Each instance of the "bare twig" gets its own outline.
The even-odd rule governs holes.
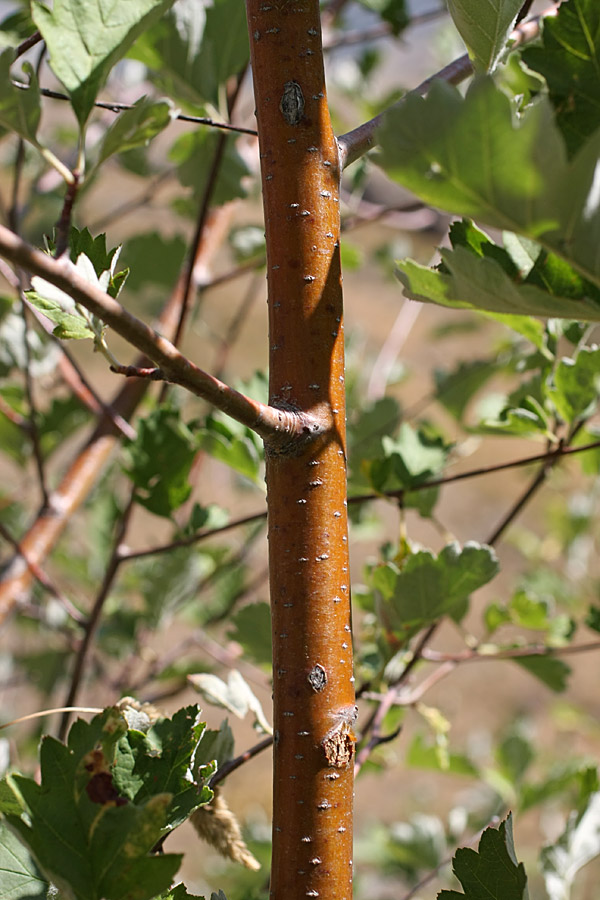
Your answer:
[[[181,113],[179,113],[172,118],[175,120],[212,127],[218,129],[254,136],[257,134],[256,130],[223,122],[218,121],[208,117],[193,116]],[[134,104],[116,102],[98,101],[94,103],[95,107],[113,112],[117,114],[133,108]],[[52,90],[44,88],[40,88],[39,93],[47,98],[62,101],[70,102],[69,96],[65,94]],[[29,85],[23,82],[12,80],[11,84],[18,89],[29,90]]]
[[[163,183],[172,178],[173,174],[172,170],[165,170],[157,175],[154,179],[147,181],[146,187],[140,195],[132,199],[125,201],[89,224],[89,230],[93,233],[101,232],[118,220],[146,205],[155,199],[157,190]]]
[[[0,411],[7,419],[24,432],[29,435],[31,426],[27,418],[16,411],[9,405],[2,395],[0,395]]]
[[[80,173],[77,171],[72,171],[73,180],[66,185],[65,196],[60,216],[56,226],[56,238],[55,257],[58,258],[67,250],[68,246],[73,207],[77,198],[80,182]]]
[[[36,31],[16,47],[14,60],[25,54],[30,49],[43,40],[41,33]]]
[[[530,645],[483,653],[476,649],[469,648],[457,653],[444,653],[424,648],[422,653],[423,659],[433,663],[451,663],[478,662],[525,658],[533,656],[552,657],[591,652],[600,650],[600,641],[592,641],[586,643],[556,647],[538,644]]]
[[[142,558],[149,556],[166,552],[177,548],[191,546],[204,540],[245,525],[252,524],[261,520],[266,519],[266,512],[261,512],[237,519],[223,526],[180,539],[164,544],[137,551],[130,551],[121,549],[121,561],[129,561]]]
[[[103,580],[85,625],[84,632],[75,660],[69,687],[64,705],[66,709],[62,716],[59,731],[59,738],[63,741],[66,735],[70,717],[69,708],[75,705],[82,679],[89,649],[103,610],[104,605],[117,574],[120,563],[119,550],[128,526],[134,501],[132,492],[129,502],[118,524],[111,555],[105,571]]]
[[[273,736],[268,736],[235,758],[226,763],[220,768],[219,768],[208,784],[212,788],[222,781],[238,768],[245,763],[256,756],[264,750],[272,746],[273,740]]]
[[[25,359],[24,377],[25,381],[25,389],[28,406],[29,434],[31,442],[34,460],[37,472],[39,486],[43,507],[47,506],[48,500],[48,492],[46,482],[45,468],[38,426],[38,411],[36,406],[31,368],[31,351],[29,343],[27,311],[24,298],[21,302],[21,311],[23,323],[23,343]]]
[[[330,52],[339,48],[368,42],[382,38],[393,36],[392,28],[389,23],[381,22],[369,29],[350,32],[333,37],[326,41],[323,48],[324,52]],[[407,24],[406,29],[419,26],[447,14],[448,9],[444,6],[425,13],[413,16]]]
[[[600,448],[600,440],[576,446],[567,446],[561,443],[555,448],[544,453],[522,458],[504,463],[492,464],[463,472],[434,479],[430,479],[426,482],[413,486],[409,489],[385,492],[377,494],[360,495],[349,498],[349,503],[359,503],[386,497],[392,499],[400,499],[407,493],[419,492],[434,487],[442,486],[467,479],[525,466],[538,462],[545,462],[556,461],[561,458]]]
[[[113,365],[109,368],[116,374],[120,374],[126,377],[132,377],[145,378],[154,381],[163,381],[167,380],[166,376],[159,368],[153,367],[142,367],[134,365]]]
[[[32,560],[27,555],[19,543],[8,531],[4,525],[0,522],[0,534],[6,542],[10,544],[34,577],[46,591],[60,603],[67,613],[77,624],[82,625],[85,621],[83,615],[73,604],[53,583],[41,568]]]
[[[161,368],[169,380],[186,388],[253,430],[266,441],[285,443],[302,435],[306,437],[317,436],[329,426],[321,411],[311,414],[300,414],[272,407],[249,398],[200,369],[182,355],[174,345],[132,314],[99,288],[87,282],[66,258],[55,260],[33,248],[7,229],[0,225],[0,252],[5,258],[54,284],[111,327],[131,344],[145,354]]]

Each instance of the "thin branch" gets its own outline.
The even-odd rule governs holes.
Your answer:
[[[110,369],[113,373],[122,375],[126,377],[132,377],[145,378],[154,381],[164,381],[168,380],[164,373],[161,369],[154,367],[142,367],[134,365],[111,365]]]
[[[242,765],[269,747],[273,745],[273,737],[269,735],[237,757],[224,764],[215,774],[209,782],[209,786],[213,788],[227,777],[234,771]]]
[[[23,343],[25,359],[24,375],[26,396],[28,408],[29,433],[37,474],[42,503],[42,507],[46,507],[48,502],[48,492],[46,482],[45,468],[38,426],[38,412],[34,394],[33,379],[31,372],[31,349],[29,344],[27,310],[24,297],[21,301],[21,313],[23,324]]]
[[[364,495],[360,495],[349,498],[348,503],[359,503],[383,498],[400,499],[407,493],[419,492],[434,487],[442,486],[467,479],[511,469],[522,467],[538,462],[555,462],[562,457],[573,455],[592,450],[600,449],[600,440],[576,446],[567,446],[560,443],[555,449],[539,454],[503,463],[493,464],[469,470],[464,472],[433,479],[407,489]]]
[[[209,219],[209,214],[225,155],[228,133],[223,132],[218,136],[212,160],[207,175],[199,205],[195,232],[192,242],[192,248],[187,260],[183,274],[183,298],[180,310],[179,319],[173,340],[173,344],[177,347],[182,338],[192,299],[192,288],[198,287],[194,278],[195,264],[195,255],[194,248],[200,244]],[[228,98],[228,114],[230,118],[235,108],[247,68],[245,64],[243,69],[237,76],[234,87]],[[165,395],[166,385],[161,394],[161,400]]]
[[[19,428],[28,435],[30,434],[31,425],[27,418],[16,411],[9,405],[2,395],[0,395],[0,412],[13,424]]]
[[[339,48],[367,42],[387,37],[394,37],[391,25],[385,22],[381,22],[371,28],[360,31],[347,32],[332,38],[324,44],[323,52],[330,52]],[[400,38],[408,28],[416,27],[447,14],[448,9],[444,6],[428,12],[413,16],[401,33]]]
[[[545,481],[550,469],[550,464],[545,464],[540,469],[530,484],[510,509],[502,521],[494,530],[490,535],[486,542],[489,546],[493,546],[500,538],[504,532],[514,520]]]
[[[30,246],[6,228],[0,226],[0,254],[31,273],[41,277],[58,287],[95,315],[147,356],[161,368],[169,380],[184,387],[251,429],[274,446],[282,446],[301,437],[307,439],[316,437],[330,427],[324,410],[316,411],[312,414],[296,413],[272,407],[247,397],[202,370],[180,353],[174,345],[132,314],[99,288],[87,282],[69,260],[63,257],[55,260]]]
[[[254,272],[247,289],[243,296],[239,306],[233,316],[217,351],[214,367],[215,375],[220,378],[223,376],[227,360],[254,303],[261,283],[257,272]]]
[[[25,299],[27,306],[39,325],[53,342],[60,348],[62,356],[59,366],[62,378],[83,406],[87,408],[96,415],[104,414],[127,439],[135,439],[136,433],[134,428],[110,405],[101,398],[84,374],[67,347],[65,342],[56,337],[53,332],[53,326],[40,311]]]
[[[155,199],[157,190],[163,183],[173,177],[173,172],[170,170],[165,170],[157,175],[154,179],[149,181],[141,194],[135,198],[125,201],[89,224],[88,227],[92,234],[104,231],[109,226],[118,220],[146,205]]]
[[[227,134],[220,134],[203,190],[203,194],[199,206],[196,228],[192,244],[192,248],[199,244],[207,222],[210,205],[215,190],[218,177],[224,157],[226,146]],[[195,254],[191,252],[187,261],[184,272],[183,302],[181,306],[179,320],[173,340],[175,347],[180,343],[189,311],[194,283]]]
[[[86,623],[84,633],[76,657],[69,687],[64,704],[66,708],[73,707],[76,702],[89,650],[107,598],[111,589],[120,564],[120,559],[118,551],[128,527],[134,501],[132,492],[129,502],[119,521],[111,555],[105,571],[103,580]],[[62,715],[59,731],[59,739],[64,740],[68,728],[70,713],[66,711]]]
[[[203,291],[205,291],[229,282],[250,272],[253,272],[265,266],[266,258],[261,256],[257,259],[247,261],[219,275],[214,276],[211,280],[206,282],[201,285]]]
[[[43,40],[41,33],[39,31],[35,31],[32,35],[21,42],[16,48],[15,53],[14,60],[25,54],[29,50]]]
[[[586,643],[556,647],[537,644],[514,648],[510,648],[492,653],[482,653],[475,649],[470,648],[457,653],[444,653],[424,648],[422,653],[423,659],[433,663],[455,663],[492,661],[525,658],[533,656],[552,657],[591,652],[600,650],[600,641],[592,641]]]
[[[428,78],[385,111],[338,138],[340,154],[340,164],[343,169],[364,155],[376,145],[376,133],[388,112],[402,105],[407,96],[414,95],[422,96],[426,94],[435,80],[441,80],[454,85],[459,84],[472,74],[473,68],[467,53],[447,65],[438,72]],[[557,6],[553,6],[541,15],[519,24],[512,33],[510,37],[513,47],[527,41],[533,40],[539,34],[540,22],[543,18],[556,14]]]
[[[79,625],[83,625],[85,620],[82,614],[72,603],[53,583],[50,579],[38,565],[28,557],[19,543],[8,531],[4,525],[0,522],[0,534],[6,542],[10,544],[35,578],[45,590],[59,602],[71,618]]]
[[[55,257],[58,258],[64,254],[68,247],[71,224],[73,207],[76,200],[80,184],[80,172],[76,170],[72,171],[73,181],[66,184],[65,196],[60,216],[56,225],[56,240]]]
[[[220,122],[209,117],[205,117],[195,116],[179,113],[172,118],[175,120],[212,127],[218,129],[254,136],[258,135],[255,129],[232,125],[224,122]],[[96,101],[93,106],[102,109],[107,110],[116,114],[133,108],[135,104],[116,102]],[[39,94],[48,98],[63,101],[70,102],[70,96],[56,91],[44,88],[39,88]],[[12,79],[11,84],[18,89],[29,90],[29,84]]]
[[[376,134],[388,112],[400,106],[404,103],[407,96],[414,95],[424,96],[428,91],[434,80],[438,79],[455,85],[460,83],[472,74],[473,68],[467,53],[447,65],[434,75],[428,78],[385,111],[343,135],[338,138],[341,168],[344,169],[376,146]]]
[[[178,548],[191,546],[204,540],[248,524],[252,524],[261,520],[266,520],[266,511],[237,519],[227,524],[214,529],[198,533],[189,537],[183,538],[164,544],[137,551],[129,551],[122,548],[120,552],[120,557],[122,561],[129,561],[142,558],[149,556],[166,552]]]

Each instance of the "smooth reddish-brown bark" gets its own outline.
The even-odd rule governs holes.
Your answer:
[[[281,900],[314,897],[330,900],[350,900],[352,889],[353,726],[355,717],[347,538],[344,361],[339,232],[339,159],[326,101],[318,0],[272,3],[268,0],[246,0],[259,138],[267,246],[271,405],[325,422],[325,431],[316,438],[300,439],[283,454],[266,447],[271,597],[274,658],[274,801],[271,897]]]

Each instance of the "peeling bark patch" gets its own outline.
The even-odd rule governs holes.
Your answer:
[[[328,765],[337,768],[344,768],[348,766],[353,758],[354,750],[354,737],[347,731],[337,731],[332,734],[326,736],[322,743],[322,745]]]
[[[311,687],[315,692],[319,692],[323,690],[327,683],[327,674],[325,669],[320,664],[316,664],[306,677]]]
[[[280,103],[280,110],[286,123],[291,126],[297,126],[303,118],[305,103],[303,93],[299,84],[294,81],[289,81],[284,83],[284,91]]]

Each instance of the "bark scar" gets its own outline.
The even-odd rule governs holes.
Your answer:
[[[287,124],[291,126],[298,126],[304,115],[305,102],[301,86],[295,81],[287,81],[284,85],[284,91],[280,103],[280,110]]]

